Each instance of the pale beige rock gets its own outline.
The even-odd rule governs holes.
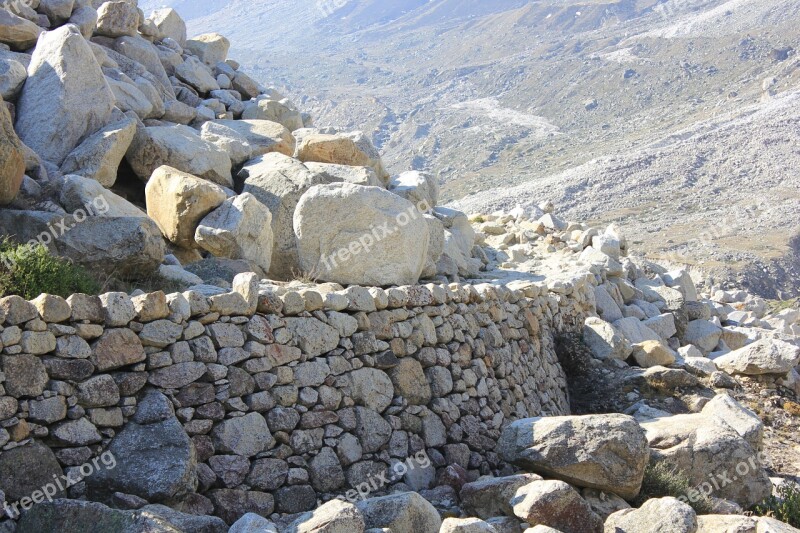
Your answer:
[[[366,186],[373,186],[385,188],[385,186],[371,167],[358,167],[326,163],[306,162],[305,165],[310,171],[328,177],[330,181],[341,181]]]
[[[201,220],[196,230],[194,239],[198,246],[218,257],[224,257],[234,259],[244,259],[254,263],[266,272],[270,271],[273,243],[272,214],[256,197],[249,193],[243,194],[226,200]]]
[[[72,311],[66,300],[59,296],[43,294],[30,302],[36,307],[43,321],[50,323],[58,323],[66,321],[70,318]]]
[[[217,33],[207,33],[195,37],[186,41],[184,48],[188,51],[195,55],[208,66],[213,66],[226,60],[230,45],[229,40],[223,36]]]
[[[288,99],[276,100],[265,98],[260,98],[255,101],[247,105],[242,115],[242,119],[251,119],[272,121],[280,124],[286,127],[290,132],[298,129],[303,128],[303,124],[301,114],[291,103]]]
[[[243,192],[252,194],[272,212],[272,228],[274,239],[270,269],[269,273],[272,279],[289,279],[300,273],[301,269],[293,223],[293,215],[300,198],[310,187],[326,182],[325,178],[311,172],[299,161],[278,153],[271,153],[252,160],[243,167],[239,175],[244,181]]]
[[[182,125],[169,126],[139,127],[128,151],[126,157],[137,176],[144,181],[149,180],[154,171],[162,165],[167,165],[192,175],[200,177],[226,187],[232,187],[231,160],[226,153],[211,143],[204,140],[192,128]]]
[[[721,369],[732,374],[752,375],[775,374],[786,374],[800,362],[800,347],[778,339],[766,338],[717,358],[713,362]]]
[[[165,237],[173,243],[184,248],[196,248],[197,244],[194,239],[196,229],[201,220],[210,212],[222,204],[227,197],[226,192],[219,186],[168,166],[161,166],[154,172],[145,189],[148,214],[157,224]]]
[[[4,103],[0,99],[0,161],[4,162],[0,168],[0,205],[5,205],[11,203],[19,192],[25,172],[24,148],[13,128],[11,117]]]
[[[61,180],[61,189],[59,195],[59,203],[70,213],[82,212],[90,216],[119,217],[136,217],[147,218],[146,213],[123,198],[106,189],[98,182],[92,179],[75,175],[66,175]]]
[[[338,134],[334,135],[330,134],[313,133],[305,136],[300,140],[296,149],[296,157],[302,161],[339,164],[353,166],[366,166],[372,168],[384,184],[388,182],[389,176],[384,167],[379,155],[370,141],[360,132],[355,132],[347,135]]]
[[[602,527],[602,520],[570,485],[562,481],[554,480],[542,480],[533,482],[520,488],[510,502],[513,507],[514,514],[531,525],[545,525],[566,533],[598,532]]]
[[[136,5],[126,1],[108,1],[101,4],[97,11],[96,34],[109,37],[118,37],[126,35],[132,36],[137,35],[137,31],[139,26],[139,11]]]
[[[651,341],[653,340],[639,343],[633,345],[633,349],[632,354],[637,363],[640,367],[647,368],[655,366],[668,366],[674,363],[676,359],[674,354],[670,348],[660,341]]]
[[[429,244],[429,229],[423,215],[409,202],[383,189],[353,185],[346,182],[311,187],[300,199],[294,214],[294,232],[297,238],[300,266],[303,271],[316,273],[320,280],[331,281],[345,285],[382,286],[415,284],[419,279],[427,260]]]
[[[431,211],[437,204],[439,196],[439,183],[436,177],[426,173],[417,171],[407,171],[393,178],[389,185],[389,189],[394,193],[407,199],[423,211]]]

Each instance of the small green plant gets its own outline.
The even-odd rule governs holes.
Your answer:
[[[17,295],[30,300],[44,293],[66,297],[73,293],[97,294],[100,287],[85,269],[64,259],[52,256],[44,245],[17,244],[5,238],[0,243],[0,296]]]
[[[671,496],[677,498],[691,506],[699,514],[710,514],[713,510],[713,506],[709,498],[691,485],[688,477],[674,466],[663,461],[655,464],[651,464],[646,467],[641,491],[634,503],[639,508],[647,499]]]
[[[481,215],[477,215],[479,216],[474,217],[471,221],[475,223],[482,223],[486,222],[485,218]]]
[[[800,527],[800,488],[797,484],[785,482],[777,488],[777,495],[773,495],[753,509],[754,513],[761,516],[768,516],[776,519],[795,527]]]

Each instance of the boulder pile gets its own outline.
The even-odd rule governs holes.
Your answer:
[[[257,83],[228,55],[230,42],[216,32],[190,37],[177,11],[166,7],[146,16],[134,0],[18,0],[0,4],[0,233],[21,242],[35,241],[99,274],[132,280],[157,276],[182,288],[175,291],[0,298],[0,532],[62,531],[461,533],[798,531],[771,518],[744,515],[787,477],[746,390],[800,414],[800,311],[794,307],[772,312],[765,301],[738,290],[723,289],[682,267],[666,267],[635,256],[621,230],[562,220],[549,202],[505,212],[470,215],[440,204],[437,177],[413,170],[392,177],[366,134],[319,127],[280,92]],[[664,493],[651,492],[664,470],[681,482]]]
[[[23,243],[37,239],[57,253],[102,274],[135,279],[152,277],[155,271],[176,283],[196,279],[184,267],[215,258],[240,261],[244,268],[278,280],[305,278],[345,284],[388,286],[477,275],[481,263],[472,258],[472,232],[463,214],[437,207],[439,182],[427,173],[409,172],[391,178],[369,138],[362,133],[313,128],[311,119],[281,94],[254,81],[228,55],[230,42],[216,32],[187,38],[186,25],[174,9],[159,9],[147,17],[133,0],[103,2],[34,2],[6,2],[1,9],[0,34],[4,110],[0,115],[3,170],[0,176],[1,232]],[[121,225],[131,226],[145,247],[114,239]],[[73,230],[86,245],[85,249],[65,243]],[[69,228],[52,238],[39,239],[51,227]],[[103,210],[86,209],[97,198],[103,199]],[[99,224],[83,219],[108,218]]]

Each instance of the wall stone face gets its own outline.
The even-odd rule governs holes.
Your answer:
[[[579,331],[592,305],[590,281],[581,279],[554,292],[541,285],[518,283],[515,289],[491,285],[412,286],[386,290],[355,287],[333,292],[323,286],[297,287],[233,284],[238,291],[206,298],[198,293],[84,296],[38,298],[35,306],[14,298],[0,299],[2,356],[0,362],[0,456],[34,441],[50,448],[66,472],[112,448],[118,465],[139,459],[142,451],[124,448],[125,442],[140,443],[165,438],[165,452],[175,455],[157,468],[181,472],[163,488],[143,495],[136,468],[119,468],[119,474],[104,472],[119,493],[166,501],[184,500],[183,508],[231,517],[246,507],[256,506],[263,512],[293,513],[315,507],[318,501],[341,495],[424,450],[433,466],[391,481],[420,491],[429,488],[448,466],[459,464],[471,480],[504,467],[493,450],[503,427],[512,421],[537,415],[561,415],[569,412],[565,377],[554,352],[554,335]],[[91,480],[68,488],[71,496],[91,495]],[[184,431],[193,450],[180,450]]]

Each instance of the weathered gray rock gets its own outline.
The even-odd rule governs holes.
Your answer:
[[[429,241],[428,225],[421,213],[409,202],[382,189],[342,183],[311,187],[300,199],[294,214],[294,230],[298,243],[300,266],[303,271],[316,273],[320,279],[347,285],[401,285],[416,284],[426,264]]]
[[[24,157],[25,149],[14,130],[10,114],[0,99],[0,146],[0,158],[4,163],[0,171],[0,205],[7,205],[15,199],[19,191],[23,181],[26,166]]]
[[[476,518],[446,518],[443,522],[439,533],[497,533],[496,529],[488,523]]]
[[[404,397],[411,405],[425,405],[431,401],[432,395],[431,389],[423,371],[421,364],[415,358],[403,358],[398,365],[388,370],[388,374],[391,379],[397,394]]]
[[[218,451],[234,453],[246,457],[251,457],[273,446],[275,442],[263,416],[258,413],[250,413],[244,416],[228,419],[214,427],[213,436],[216,447]]]
[[[29,76],[18,101],[16,128],[21,140],[45,160],[60,165],[71,151],[87,136],[105,127],[109,121],[114,103],[114,98],[87,42],[74,26],[68,25],[46,33],[35,48],[28,71]]]
[[[643,533],[657,531],[668,533],[694,533],[698,531],[697,517],[695,511],[688,505],[672,497],[649,499],[638,509],[625,509],[612,514],[605,523],[605,532],[612,532],[623,531],[627,533]]]
[[[625,415],[610,414],[526,419],[517,421],[506,427],[498,443],[498,451],[505,460],[547,476],[561,479],[578,486],[615,492],[623,497],[633,498],[638,494],[649,457],[645,433],[633,418]]]
[[[169,166],[181,171],[210,181],[226,187],[233,187],[231,172],[232,164],[227,154],[212,143],[204,140],[191,128],[180,124],[172,126],[139,127],[127,152],[126,158],[136,175],[145,182],[149,180],[154,171],[161,166]]]
[[[0,95],[4,100],[15,99],[27,78],[27,67],[20,62],[10,58],[0,58]]]
[[[688,325],[682,339],[686,344],[691,344],[697,347],[705,355],[715,350],[718,344],[722,334],[722,329],[710,321],[702,320],[692,320]]]
[[[251,144],[247,137],[238,131],[224,124],[214,121],[207,121],[201,127],[200,134],[203,139],[213,144],[222,150],[228,153],[234,166],[240,165],[259,155],[255,146]]]
[[[85,140],[67,156],[61,168],[61,172],[65,174],[76,174],[98,181],[103,187],[110,188],[116,183],[119,166],[132,141],[136,131],[136,122],[132,119],[128,117],[122,120],[111,124],[93,134]]]
[[[513,507],[514,514],[531,525],[545,525],[566,533],[600,532],[604,524],[600,517],[594,513],[588,503],[582,499],[579,493],[563,481],[551,480],[539,480],[519,488],[510,502]]]
[[[92,498],[103,501],[108,500],[117,492],[139,496],[151,502],[166,502],[195,491],[197,486],[196,468],[197,462],[195,448],[179,421],[171,413],[171,404],[164,395],[156,391],[149,391],[141,401],[137,410],[136,420],[127,423],[123,429],[111,442],[108,449],[116,460],[116,466],[96,472],[86,480],[88,493]]]
[[[464,484],[459,494],[463,509],[467,514],[485,519],[503,515],[510,516],[514,514],[511,501],[518,489],[542,478],[535,474],[520,474],[512,476],[484,479]]]
[[[274,238],[273,255],[269,275],[277,279],[289,279],[302,270],[299,259],[297,243],[293,223],[293,218],[298,202],[303,194],[313,186],[328,182],[324,177],[314,174],[298,161],[279,153],[270,153],[250,161],[244,166],[238,176],[244,180],[243,192],[250,193],[269,209],[272,214],[272,227]]]
[[[408,492],[377,498],[373,498],[359,502],[356,506],[363,516],[366,529],[379,528],[385,528],[390,530],[394,533],[405,533],[432,532],[439,531],[442,521],[434,507],[417,493]]]
[[[39,396],[43,392],[48,380],[46,368],[38,357],[28,354],[20,354],[22,355],[3,356],[1,367],[5,377],[4,385],[6,393],[16,398],[28,396],[33,397]]]
[[[338,346],[339,336],[336,330],[330,326],[314,318],[296,318],[293,317],[285,319],[287,329],[296,340],[298,347],[310,358],[317,357],[325,353],[333,350]]]
[[[607,359],[616,359],[625,360],[632,352],[632,346],[612,325],[601,319],[594,317],[587,317],[583,330],[583,339],[595,357],[602,360]]]
[[[203,218],[197,227],[194,238],[197,245],[213,254],[214,256],[248,260],[256,264],[266,273],[270,270],[274,237],[272,230],[272,214],[256,197],[249,193],[243,194],[226,200],[218,207]]]
[[[100,503],[75,500],[59,500],[51,502],[43,502],[32,507],[31,512],[26,513],[20,521],[16,531],[20,533],[40,533],[46,531],[113,531],[121,533],[138,533],[145,531],[156,533],[179,533],[183,531],[171,525],[161,517],[141,511],[123,511],[110,508]]]
[[[76,175],[66,175],[59,181],[61,186],[59,194],[59,201],[66,211],[70,213],[82,212],[87,214],[108,217],[134,217],[147,218],[146,213],[123,198],[115,194],[93,179]],[[103,207],[102,212],[96,209],[96,204]]]
[[[641,426],[645,429],[651,452],[651,462],[665,461],[685,474],[693,487],[715,480],[720,488],[714,487],[714,496],[734,501],[744,507],[748,507],[766,498],[771,493],[771,485],[762,465],[758,461],[757,449],[752,446],[757,436],[748,420],[735,410],[714,404],[707,412],[674,416],[642,421]],[[737,477],[737,482],[726,481]],[[723,478],[712,477],[719,475]],[[737,465],[741,471],[737,472]]]
[[[800,362],[800,347],[781,340],[766,338],[722,356],[714,359],[714,363],[721,369],[732,374],[754,375],[773,374],[786,374]]]
[[[265,518],[255,513],[247,513],[234,523],[228,531],[228,533],[278,533],[276,526],[271,522]]]
[[[5,494],[7,502],[15,502],[24,497],[30,497],[32,493],[51,483],[54,477],[63,475],[62,469],[51,449],[38,442],[34,441],[28,444],[3,452],[0,456],[0,490]],[[65,491],[55,486],[56,493],[52,496],[57,498],[65,496]]]
[[[346,394],[358,404],[381,413],[390,405],[394,394],[394,388],[391,380],[384,371],[372,368],[362,368],[348,373],[337,380],[337,387],[341,387]]]
[[[178,78],[196,88],[201,94],[219,90],[219,85],[208,67],[198,59],[190,56],[174,70]]]

